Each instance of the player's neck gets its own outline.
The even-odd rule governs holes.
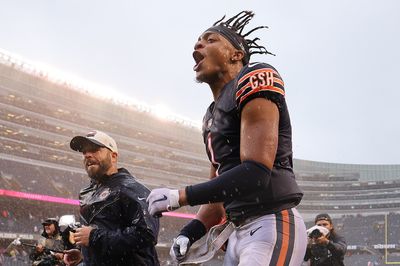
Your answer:
[[[214,101],[216,101],[221,93],[226,84],[227,84],[237,76],[241,70],[243,66],[238,64],[239,65],[235,65],[228,69],[228,71],[219,74],[217,78],[214,81],[209,83],[209,85],[213,94]]]

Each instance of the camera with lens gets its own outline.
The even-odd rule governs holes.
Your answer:
[[[81,225],[78,221],[77,223],[74,215],[62,215],[59,220],[59,224],[60,230],[64,244],[66,248],[67,249],[71,249],[76,247],[74,238],[72,233],[74,233],[77,228],[81,227]]]
[[[322,235],[321,231],[317,228],[313,230],[309,233],[308,237],[313,238],[320,238],[323,234]]]
[[[308,237],[311,238],[316,239],[321,237],[322,236],[327,236],[329,234],[330,230],[322,226],[316,225],[314,225],[314,226],[308,229],[307,232]]]

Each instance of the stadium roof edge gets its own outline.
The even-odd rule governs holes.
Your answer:
[[[28,60],[19,55],[10,52],[0,48],[0,63],[14,68],[28,74],[44,79],[48,81],[71,89],[90,94],[90,95],[101,99],[110,101],[112,103],[135,109],[136,111],[149,113],[156,118],[163,119],[188,127],[197,129],[201,129],[201,122],[192,120],[183,116],[162,109],[163,114],[160,117],[160,109],[156,106],[152,106],[129,97],[116,93],[113,88],[107,87],[101,85],[61,71],[50,66]],[[114,91],[113,96],[110,96],[110,91]]]
[[[322,164],[335,166],[333,165],[340,165],[355,166],[359,167],[368,166],[374,166],[391,167],[389,166],[399,167],[400,169],[400,164],[364,164],[350,163],[332,162],[321,161],[302,159],[296,158],[293,160],[300,162],[305,163]]]

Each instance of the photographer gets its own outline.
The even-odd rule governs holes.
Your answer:
[[[33,261],[32,265],[44,266],[63,265],[63,255],[62,251],[65,249],[61,234],[59,228],[58,219],[54,218],[48,218],[42,223],[43,227],[43,231],[42,235],[44,238],[39,242],[31,253],[29,257]],[[51,251],[49,250],[59,250],[59,253]]]
[[[304,260],[309,261],[311,266],[344,266],[344,256],[346,252],[347,246],[344,238],[336,233],[331,219],[328,214],[318,214],[315,218],[315,226],[307,230],[308,238],[308,243],[306,253]]]

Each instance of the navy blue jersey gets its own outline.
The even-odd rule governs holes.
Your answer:
[[[210,105],[203,119],[203,137],[209,159],[216,169],[217,176],[240,164],[240,135],[241,111],[248,102],[255,98],[262,97],[272,101],[279,107],[279,130],[278,147],[270,181],[263,191],[247,195],[242,198],[223,202],[229,218],[233,220],[244,219],[251,216],[277,212],[281,210],[296,206],[300,201],[303,195],[296,182],[293,170],[292,155],[291,124],[285,98],[284,84],[278,72],[270,65],[263,63],[255,63],[244,66],[236,78],[225,85],[218,99]]]

